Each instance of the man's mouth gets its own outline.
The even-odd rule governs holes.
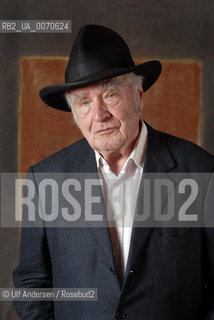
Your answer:
[[[116,127],[112,127],[110,128],[100,129],[95,132],[95,134],[108,134],[112,132],[117,129]]]

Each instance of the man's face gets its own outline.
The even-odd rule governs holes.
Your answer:
[[[72,90],[70,100],[75,119],[80,129],[92,148],[101,153],[112,152],[116,150],[120,151],[130,147],[130,146],[136,139],[139,129],[139,122],[140,116],[143,106],[142,88],[139,88],[136,97],[137,102],[135,104],[134,92],[130,83],[127,79],[125,75],[116,77],[85,87]]]

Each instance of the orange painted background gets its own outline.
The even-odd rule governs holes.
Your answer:
[[[60,111],[47,106],[40,100],[39,95],[40,89],[48,85],[64,83],[64,71],[68,60],[64,58],[47,58],[27,57],[22,59],[20,63],[21,73],[20,106],[19,104],[19,172],[26,172],[30,165],[34,164],[51,154],[83,137],[73,122],[72,114],[67,112]],[[145,108],[143,114],[143,118],[151,125],[155,128],[189,140],[193,142],[199,143],[201,114],[201,82],[202,68],[200,62],[186,60],[182,61],[162,61],[163,71],[158,81],[149,91],[145,93]],[[137,60],[136,64],[143,62],[142,60]]]

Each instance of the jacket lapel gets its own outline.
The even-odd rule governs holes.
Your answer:
[[[87,221],[87,224],[92,233],[95,238],[96,242],[100,245],[101,249],[106,257],[109,266],[114,266],[114,260],[112,243],[109,228],[103,196],[101,188],[100,189],[100,194],[101,202],[98,206],[94,205],[93,211],[93,215],[99,215],[103,217],[103,221],[99,222]],[[98,174],[96,162],[94,150],[88,146],[88,151],[85,155],[84,160],[79,170],[80,172],[87,173],[89,177],[93,177],[93,179],[99,179],[99,174]]]
[[[170,171],[177,166],[170,152],[166,141],[165,134],[157,131],[153,129],[146,123],[148,131],[148,149],[145,157],[144,164],[144,168],[143,175],[140,186],[136,208],[137,212],[142,212],[142,200],[143,180],[145,176],[149,175],[149,173],[162,173]],[[147,227],[137,226],[135,222],[133,226],[132,233],[129,254],[125,276],[124,283],[125,286],[126,279],[130,271],[134,266],[134,264],[141,250],[146,244],[149,240],[149,238],[153,229],[151,226]]]
[[[162,173],[171,171],[171,170],[177,166],[177,164],[174,159],[168,147],[167,141],[166,138],[166,134],[155,130],[147,124],[148,134],[148,148],[144,163],[144,172],[147,173]]]

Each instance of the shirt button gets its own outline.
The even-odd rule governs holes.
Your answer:
[[[131,275],[135,274],[134,273],[134,270],[130,270],[129,273]]]
[[[114,269],[110,267],[110,269],[109,269],[112,274],[115,274],[114,270],[112,270]]]
[[[117,312],[119,313],[116,313],[116,319],[123,319],[127,316],[121,312]]]

